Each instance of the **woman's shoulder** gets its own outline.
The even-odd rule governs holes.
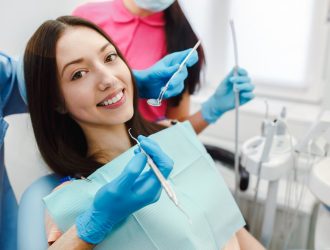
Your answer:
[[[45,227],[48,244],[50,245],[56,241],[62,234],[61,230],[59,229],[49,214],[47,210],[45,212]],[[58,190],[71,183],[71,179],[69,180],[65,180],[60,184],[56,187],[54,188],[52,192]]]
[[[56,191],[71,183],[73,181],[71,180],[67,180],[61,183],[52,190],[52,192]]]

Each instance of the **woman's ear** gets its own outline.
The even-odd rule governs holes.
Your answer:
[[[55,111],[56,111],[61,114],[65,114],[69,111],[67,111],[64,98],[60,95],[57,99],[58,100],[54,103],[55,105]]]
[[[66,114],[67,113],[67,109],[63,106],[65,105],[59,105],[55,107],[55,109],[58,113],[62,114]]]

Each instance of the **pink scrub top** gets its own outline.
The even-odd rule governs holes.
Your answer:
[[[96,24],[106,32],[119,48],[127,60],[130,67],[134,69],[145,69],[151,66],[167,54],[166,37],[164,28],[165,24],[164,13],[160,12],[144,17],[134,16],[124,5],[123,0],[113,0],[115,1],[96,2],[88,3],[80,6],[74,10],[73,15],[86,19]],[[158,121],[164,119],[166,115],[167,101],[163,101],[161,107],[153,107],[148,105],[145,99],[139,99],[139,110],[143,117],[150,121]]]

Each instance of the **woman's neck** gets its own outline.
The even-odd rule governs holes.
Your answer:
[[[100,127],[86,128],[83,129],[87,140],[88,148],[88,156],[94,155],[98,161],[103,162],[101,163],[106,163],[110,161],[119,155],[127,150],[132,146],[129,138],[128,133],[124,124],[113,126],[109,128]]]
[[[123,0],[124,6],[134,15],[136,15],[142,17],[148,16],[152,14],[154,13],[150,11],[139,7],[135,2],[134,0]]]

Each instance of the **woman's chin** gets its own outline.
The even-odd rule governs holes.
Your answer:
[[[133,108],[129,114],[127,114],[127,117],[125,122],[126,122],[132,119],[134,114],[134,111]]]
[[[132,108],[131,110],[124,112],[126,113],[121,113],[120,116],[113,120],[114,123],[118,125],[121,124],[123,124],[127,122],[132,119],[134,114],[134,110]]]

